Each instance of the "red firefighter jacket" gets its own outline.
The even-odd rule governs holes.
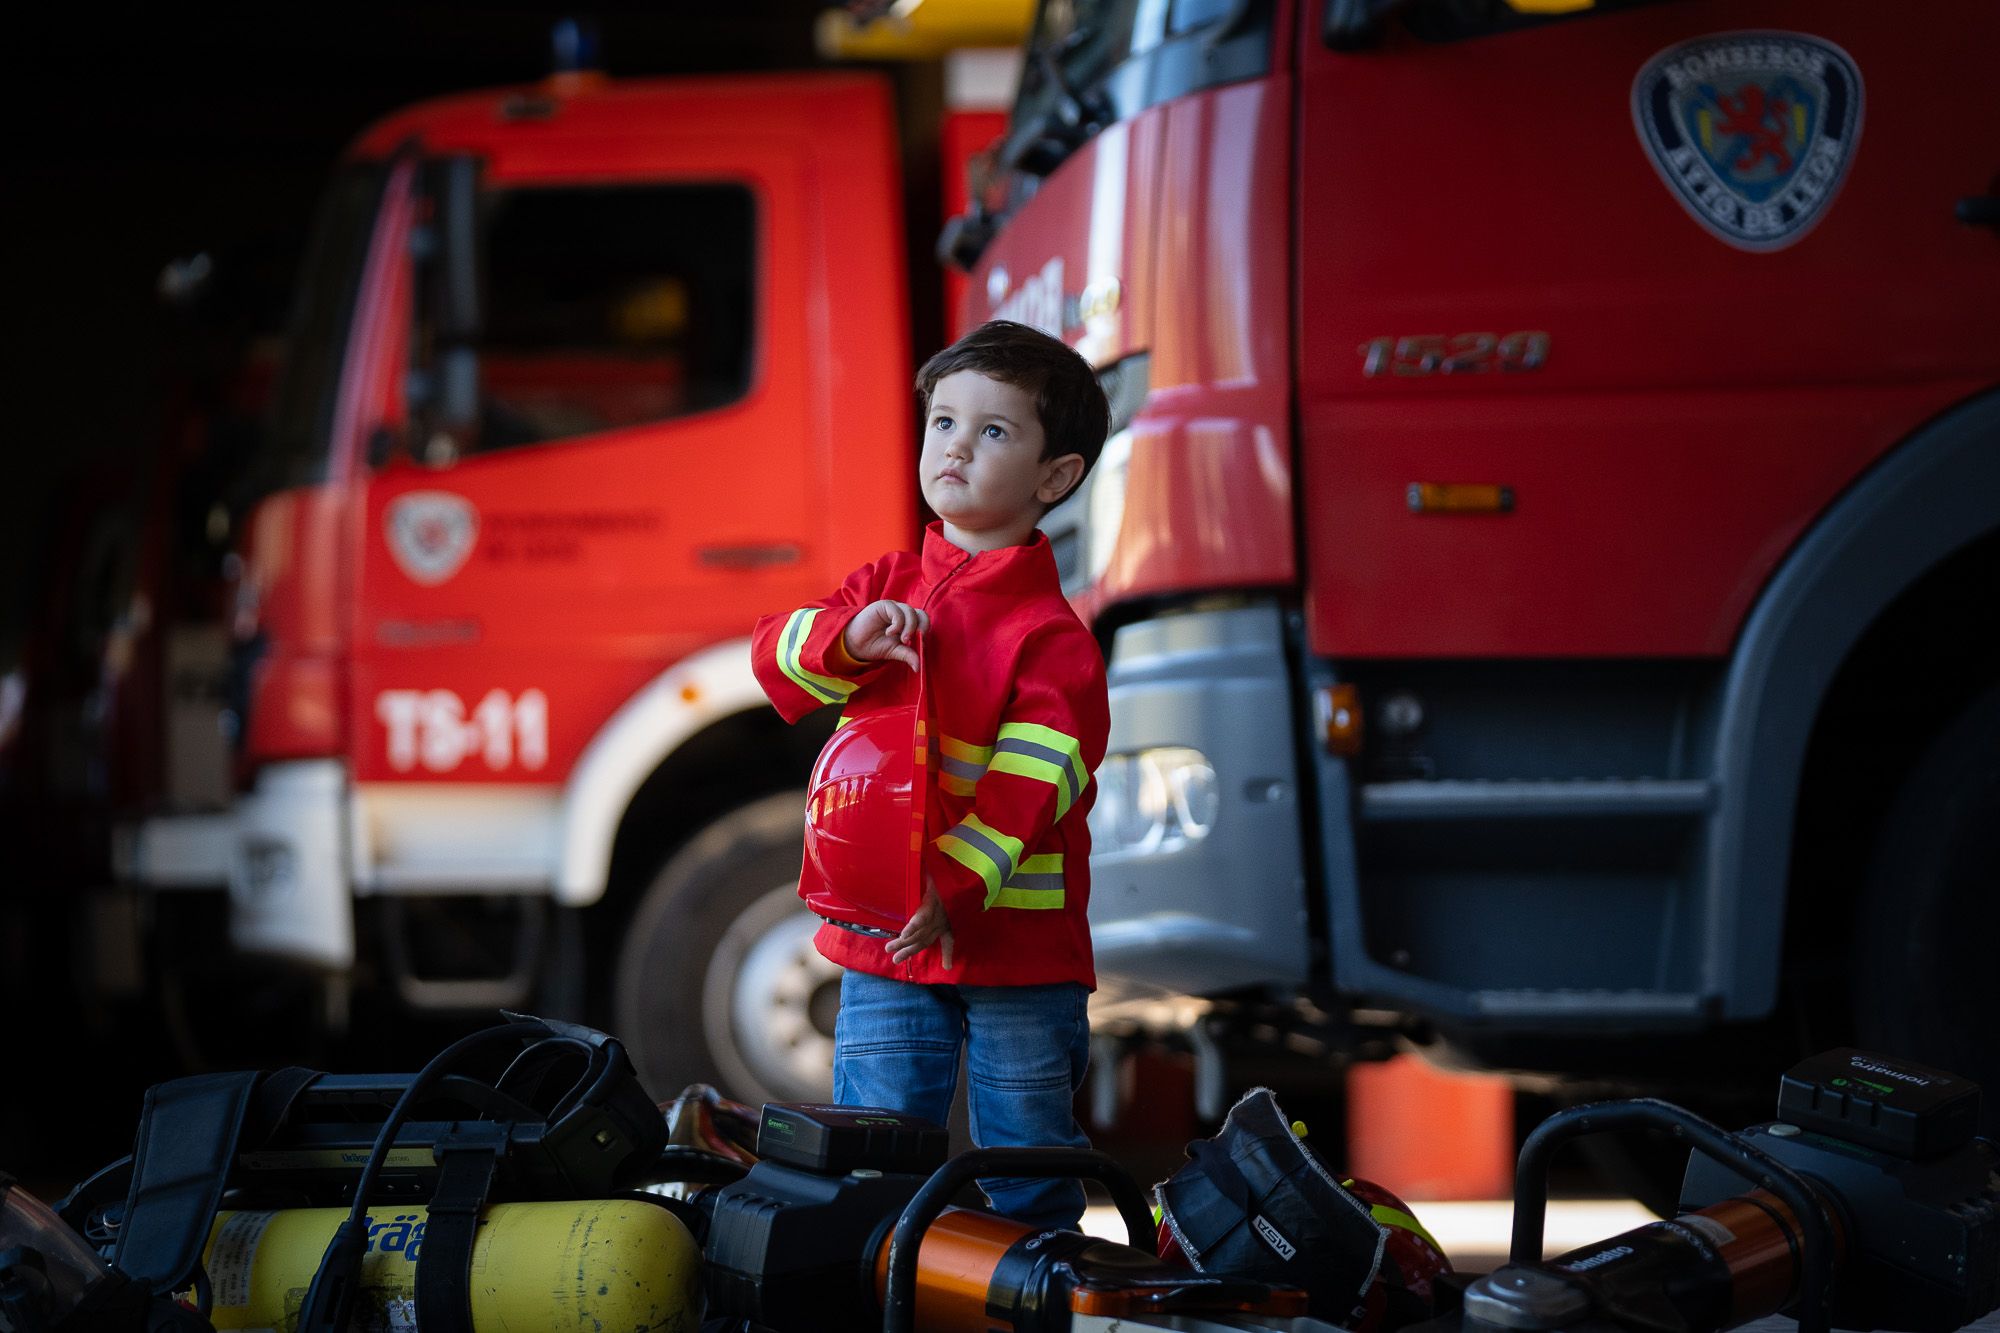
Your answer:
[[[974,554],[955,546],[934,521],[925,534],[921,555],[895,551],[857,570],[831,595],[809,606],[760,619],[753,635],[753,668],[767,695],[789,723],[826,704],[841,703],[845,717],[917,703],[918,674],[899,661],[854,665],[840,644],[847,624],[867,604],[886,597],[926,609],[931,623],[924,641],[928,792],[923,863],[936,887],[953,931],[955,967],[946,972],[936,945],[897,966],[880,940],[829,925],[820,927],[815,945],[831,961],[866,973],[926,983],[1022,985],[1067,981],[1096,985],[1087,919],[1090,839],[1086,819],[1097,792],[1092,777],[1104,755],[1109,728],[1105,668],[1097,644],[1063,597],[1052,551],[1039,531],[1030,544]],[[802,869],[801,897],[820,890],[810,858]]]

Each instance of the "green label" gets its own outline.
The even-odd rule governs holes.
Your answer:
[[[1829,1086],[1836,1088],[1845,1088],[1852,1085],[1862,1087],[1884,1096],[1891,1095],[1897,1090],[1893,1087],[1858,1078],[1851,1079],[1838,1077],[1829,1080]]]

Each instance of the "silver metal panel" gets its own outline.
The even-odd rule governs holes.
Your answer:
[[[1108,980],[1186,994],[1207,994],[1249,986],[1295,987],[1307,978],[1308,945],[1298,783],[1293,758],[1293,709],[1285,670],[1280,613],[1274,605],[1252,605],[1174,615],[1122,627],[1114,639],[1109,669],[1112,755],[1168,745],[1194,748],[1206,756],[1217,776],[1220,803],[1211,833],[1172,850],[1094,854],[1090,911],[1098,972]]]

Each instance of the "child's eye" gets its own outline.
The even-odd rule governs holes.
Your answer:
[[[989,424],[985,429],[984,433],[991,438],[998,439],[1005,438],[1005,433],[1003,429],[996,424]]]
[[[947,416],[941,415],[933,419],[931,427],[935,430],[949,430],[954,423],[953,419]]]

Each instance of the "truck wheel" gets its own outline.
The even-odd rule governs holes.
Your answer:
[[[1984,692],[1942,731],[1917,762],[1885,819],[1867,877],[1854,943],[1856,1037],[1863,1046],[1966,1077],[1982,1085],[1984,1134],[2000,1133],[2000,1044],[1993,1039],[1992,1022],[2000,1010],[2000,967],[1996,967],[1993,942],[2000,939],[2000,718],[2000,686]]]
[[[658,1100],[670,1099],[690,1083],[705,1082],[740,1102],[830,1100],[834,1016],[838,1009],[839,969],[820,956],[811,943],[818,922],[795,896],[802,851],[804,794],[790,791],[741,807],[706,827],[667,861],[641,900],[619,953],[614,980],[615,1033],[625,1043],[648,1090]]]

